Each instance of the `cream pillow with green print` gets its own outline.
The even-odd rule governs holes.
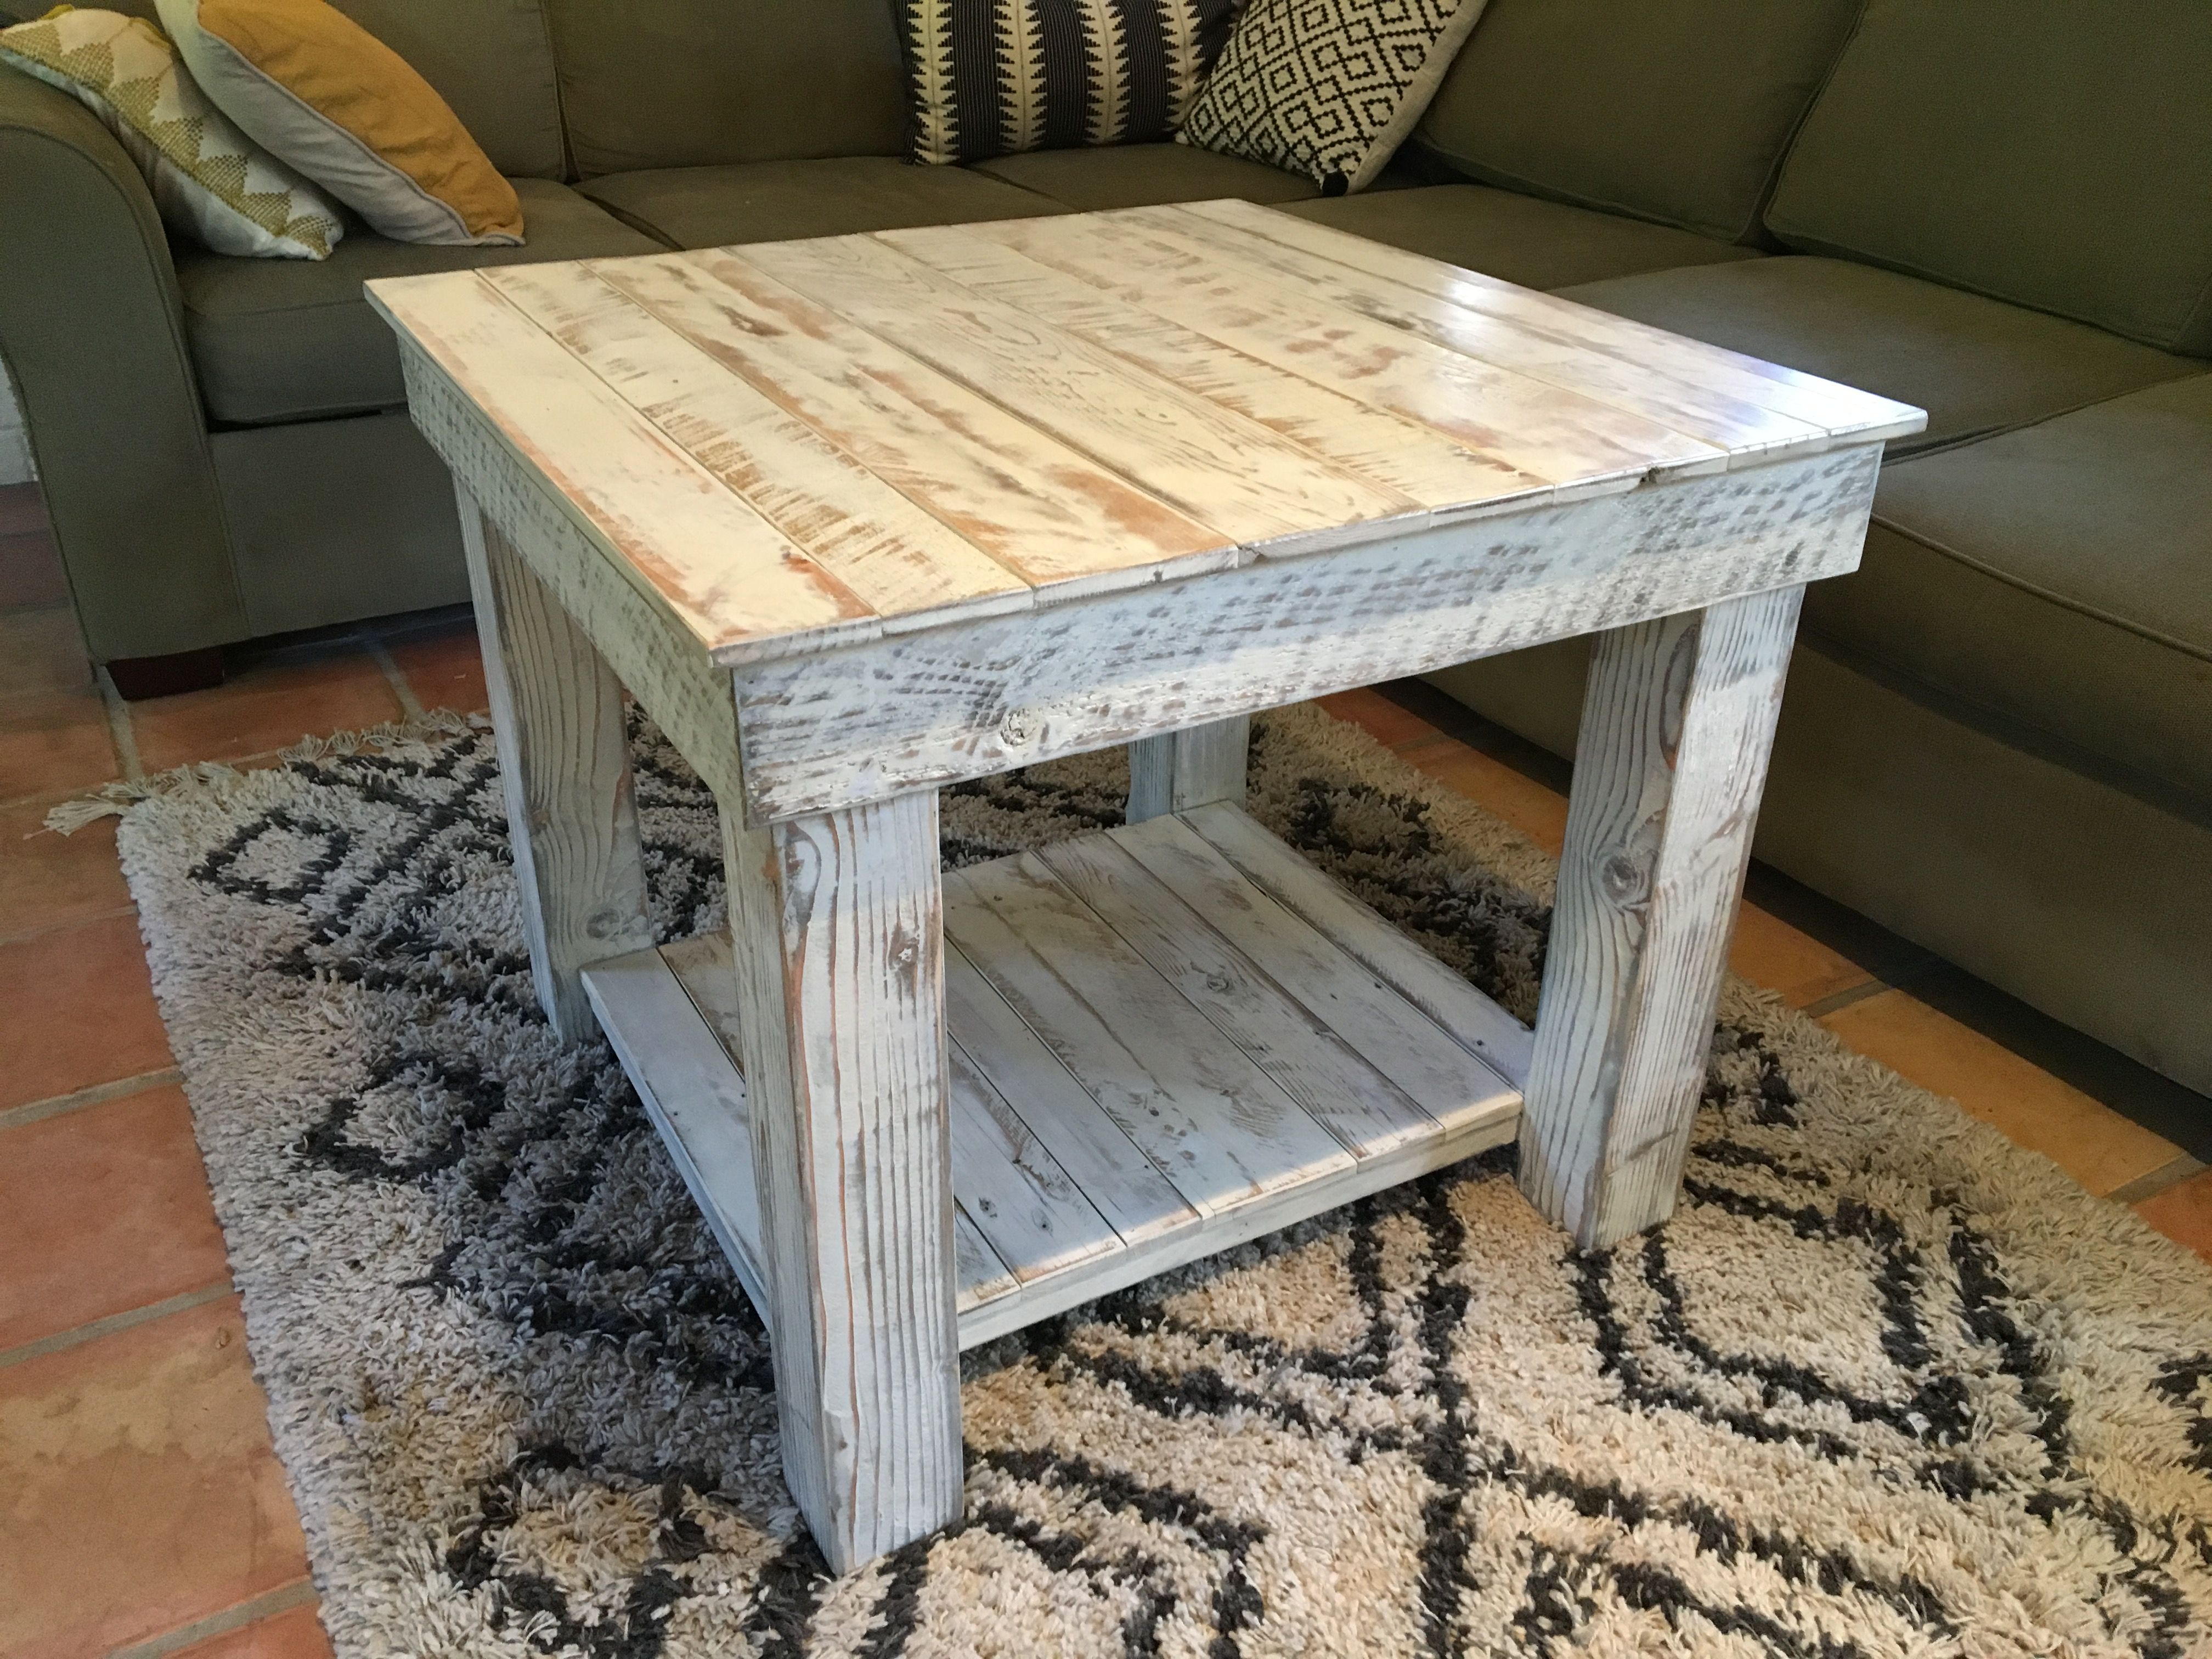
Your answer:
[[[62,7],[39,20],[0,30],[0,60],[76,97],[114,133],[144,177],[165,223],[220,253],[322,260],[343,235],[339,210],[310,183],[256,145],[211,103],[184,70],[169,40],[150,22],[112,11]]]

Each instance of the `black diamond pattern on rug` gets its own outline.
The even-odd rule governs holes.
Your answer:
[[[1518,1199],[1508,1148],[1116,1295],[969,1357],[963,1520],[842,1580],[830,1577],[780,1485],[767,1339],[605,1045],[556,1043],[531,998],[489,735],[477,732],[295,763],[225,794],[152,801],[125,828],[125,849],[249,1312],[249,1330],[340,1652],[653,1656],[1466,1654],[2130,1654],[2172,1659],[2205,1650],[2212,1566],[2212,1292],[2002,1148],[1756,998],[1725,1004],[1680,1214],[1612,1252],[1575,1251]],[[1395,763],[1352,752],[1320,715],[1293,711],[1261,726],[1251,804],[1263,822],[1510,1008],[1533,1009],[1547,918],[1528,858]],[[1119,820],[1121,774],[1093,757],[946,791],[945,857],[966,864]],[[722,894],[712,799],[642,721],[634,743],[656,928],[667,939],[720,924]]]

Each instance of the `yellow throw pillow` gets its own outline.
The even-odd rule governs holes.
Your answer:
[[[160,15],[186,65],[205,92],[246,133],[352,208],[378,233],[400,241],[441,245],[520,245],[525,228],[518,196],[436,92],[394,52],[323,0],[156,0]]]
[[[307,181],[252,142],[209,100],[179,63],[171,42],[152,23],[109,10],[60,9],[37,21],[0,30],[0,60],[78,99],[113,132],[145,179],[165,223],[220,253],[324,260],[344,234],[339,211]]]

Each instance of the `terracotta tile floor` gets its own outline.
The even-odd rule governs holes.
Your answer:
[[[303,732],[368,725],[434,707],[481,708],[485,694],[471,623],[460,611],[418,616],[235,653],[229,684],[214,690],[125,706],[93,673],[78,646],[32,488],[0,489],[0,1652],[9,1656],[192,1655],[205,1659],[301,1659],[330,1651],[314,1613],[297,1522],[272,1450],[189,1120],[155,1008],[109,823],[63,840],[40,829],[46,807],[102,781],[202,758],[263,764]],[[2212,1172],[2126,1115],[2141,1070],[2105,1051],[2072,1065],[2082,1040],[2052,1031],[1893,937],[1757,871],[1734,947],[1736,969],[1812,1012],[1840,1036],[2060,1162],[2092,1190],[2130,1201],[2149,1222],[2212,1258]],[[1330,712],[1362,726],[1418,767],[1556,848],[1564,823],[1563,768],[1413,687],[1326,698]]]

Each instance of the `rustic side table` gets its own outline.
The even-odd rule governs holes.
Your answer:
[[[1605,1245],[1665,1218],[1674,1201],[1803,584],[1856,568],[1884,439],[1920,429],[1920,411],[1243,204],[1224,202],[372,283],[403,346],[412,416],[457,477],[538,998],[563,1036],[605,1030],[771,1332],[787,1481],[830,1562],[847,1570],[954,1518],[962,1504],[959,1349],[1518,1135],[1528,1196],[1586,1244]],[[1541,1012],[1533,1036],[1263,830],[1241,807],[1248,716],[1299,699],[1582,633],[1597,635]],[[654,947],[623,733],[626,686],[716,793],[725,829],[730,933]],[[938,788],[1042,759],[1130,744],[1129,825],[948,876],[938,866]]]

